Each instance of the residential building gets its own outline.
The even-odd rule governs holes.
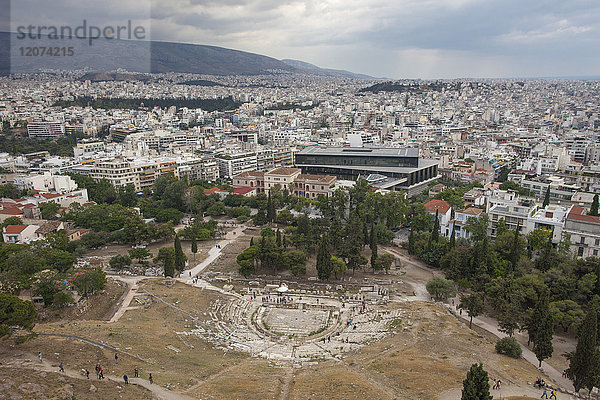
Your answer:
[[[448,236],[451,236],[453,228],[455,233],[455,238],[459,238],[470,239],[472,235],[470,231],[469,233],[466,228],[469,218],[474,218],[478,219],[485,214],[483,210],[479,208],[470,207],[463,210],[459,210],[454,212],[454,218],[449,221],[448,232],[449,232]]]
[[[439,220],[439,231],[441,235],[446,236],[450,235],[449,225],[451,217],[452,210],[451,206],[449,202],[442,200],[434,199],[424,204],[424,206],[427,212],[433,215],[437,215]]]
[[[600,217],[592,216],[587,215],[586,211],[582,207],[574,205],[569,209],[564,226],[564,232],[570,236],[571,246],[572,253],[577,257],[587,258],[588,257],[596,257],[600,256]]]
[[[39,226],[33,225],[8,225],[3,228],[3,237],[4,243],[10,243],[21,244],[28,243],[36,238],[36,232]]]
[[[53,138],[65,135],[65,127],[63,123],[58,122],[46,121],[41,122],[28,122],[27,127],[28,137],[49,138]]]

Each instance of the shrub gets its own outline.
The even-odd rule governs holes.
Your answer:
[[[522,354],[522,349],[516,339],[512,337],[506,337],[499,340],[496,344],[496,349],[497,353],[506,355],[513,358],[520,358]]]
[[[72,293],[62,291],[55,294],[53,300],[53,304],[52,302],[53,307],[58,309],[63,308],[75,302],[74,301],[74,300],[71,294]]]
[[[0,325],[0,338],[4,336],[7,336],[11,334],[12,332],[9,326],[5,325]]]

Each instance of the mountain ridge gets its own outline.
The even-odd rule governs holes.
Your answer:
[[[264,55],[216,46],[164,41],[147,41],[95,39],[90,46],[88,38],[70,38],[56,39],[45,37],[37,39],[18,39],[16,33],[0,32],[0,68],[0,72],[32,72],[46,70],[84,70],[100,72],[123,70],[134,73],[185,73],[222,76],[233,75],[258,75],[278,73],[307,73],[322,76],[355,78],[356,79],[375,79],[366,75],[357,74],[347,71],[323,68],[297,60],[280,60]],[[67,57],[23,57],[23,49],[38,47],[55,48],[71,48],[74,55]]]

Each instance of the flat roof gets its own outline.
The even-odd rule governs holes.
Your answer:
[[[439,161],[435,160],[423,159],[419,159],[418,167],[395,167],[373,166],[360,166],[329,164],[309,164],[295,163],[299,167],[309,167],[330,168],[334,168],[351,170],[366,171],[380,173],[402,173],[407,174],[429,167],[439,164]]]
[[[316,155],[355,156],[363,156],[367,155],[373,157],[402,157],[419,158],[419,148],[390,148],[368,147],[326,147],[312,146],[310,147],[306,147],[295,155]]]

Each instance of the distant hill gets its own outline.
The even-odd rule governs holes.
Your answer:
[[[110,81],[133,81],[137,80],[144,81],[150,79],[148,75],[131,73],[107,72],[91,72],[85,74],[79,78],[80,81],[84,81],[88,80],[93,82]]]
[[[58,40],[45,37],[37,40],[19,39],[15,33],[0,32],[0,73],[9,69],[7,42],[12,42],[12,60],[11,71],[16,72],[29,72],[55,70],[84,70],[97,71],[89,75],[86,79],[100,81],[129,80],[145,79],[143,75],[138,76],[124,73],[105,73],[101,72],[122,70],[134,73],[166,73],[170,72],[212,75],[254,75],[276,73],[307,73],[321,76],[344,77],[358,79],[375,79],[370,76],[339,70],[320,68],[315,65],[295,60],[280,60],[266,56],[242,51],[213,46],[169,42],[151,41],[117,40],[96,39],[91,47],[86,39],[75,38]],[[19,53],[23,48],[41,47],[58,49],[70,48],[73,54],[68,56],[62,54],[51,56],[25,56]]]
[[[460,85],[460,83],[435,81],[429,82],[396,82],[388,81],[379,83],[363,88],[359,90],[360,93],[371,92],[376,94],[380,92],[412,93],[436,92],[440,92],[445,89],[457,89]]]
[[[310,63],[298,60],[290,59],[282,59],[281,61],[297,69],[302,71],[319,75],[330,76],[343,77],[355,79],[365,79],[369,80],[380,79],[367,75],[363,74],[359,74],[344,70],[331,69],[327,68],[322,68]]]

